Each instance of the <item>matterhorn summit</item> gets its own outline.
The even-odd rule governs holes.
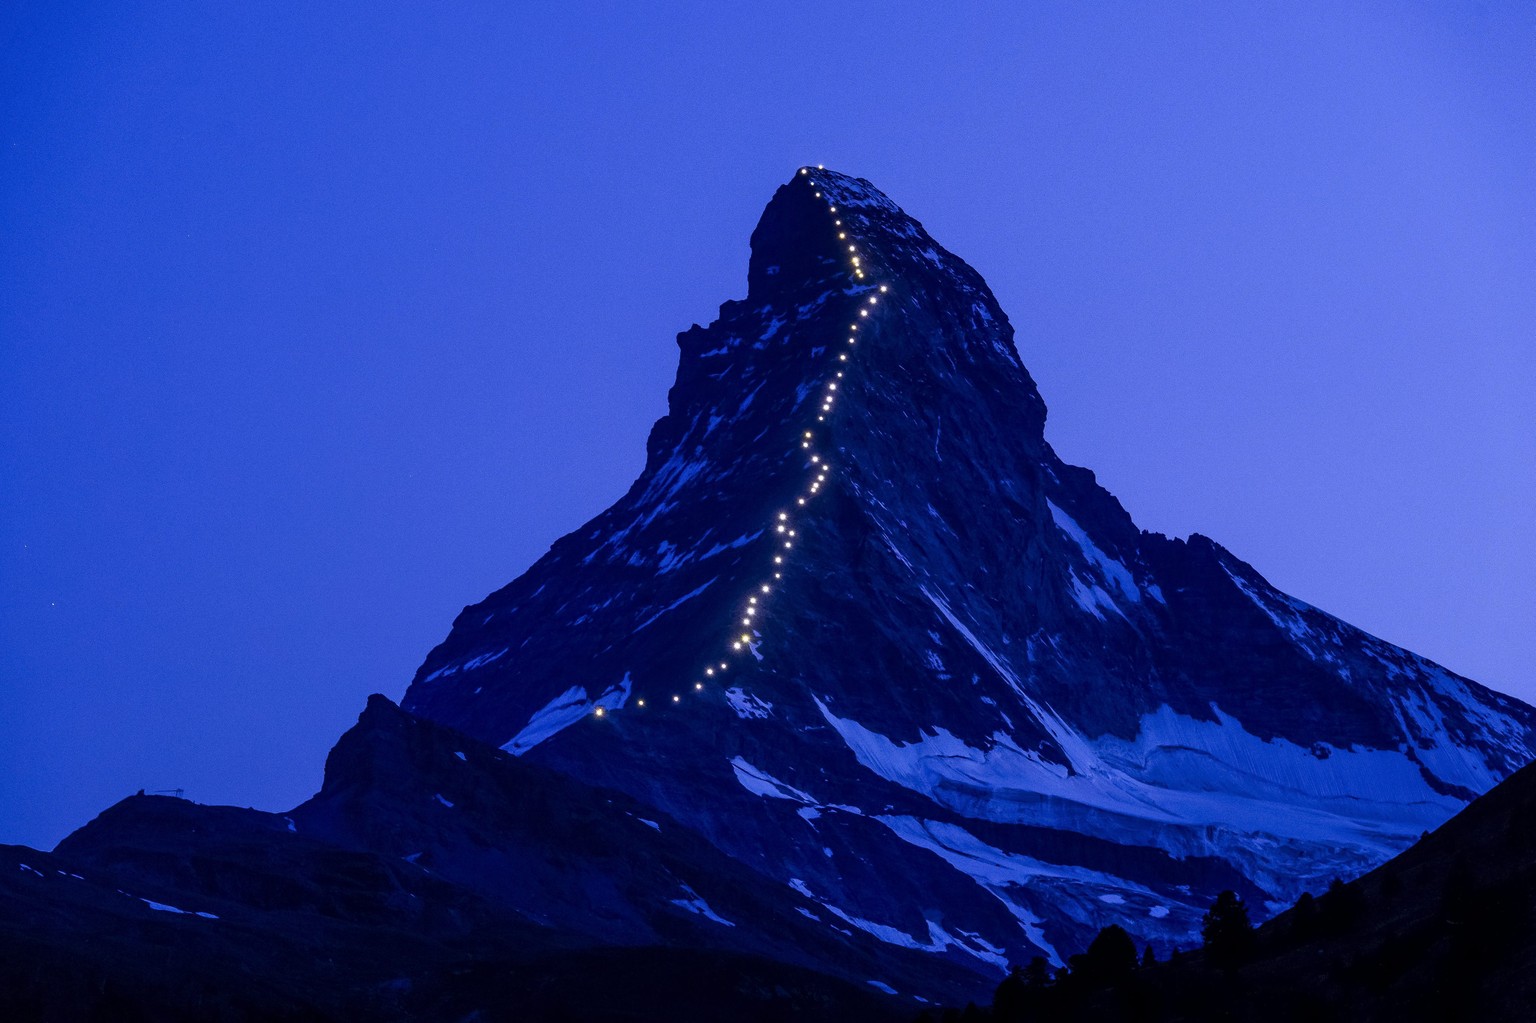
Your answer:
[[[758,894],[834,940],[872,940],[990,976],[1037,953],[1059,963],[1110,922],[1161,947],[1190,944],[1215,892],[1231,888],[1261,910],[1381,863],[1533,757],[1533,710],[1282,593],[1215,540],[1144,533],[1088,470],[1061,462],[1043,436],[1047,409],[1016,349],[1009,321],[980,276],[867,181],[808,166],[777,190],[753,234],[746,299],[726,302],[714,324],[684,331],[667,415],[651,430],[644,473],[612,507],[565,537],[521,577],[465,610],[420,668],[401,707],[579,785],[620,792],[759,880]],[[763,925],[690,904],[701,883],[679,877],[663,897],[723,936]]]

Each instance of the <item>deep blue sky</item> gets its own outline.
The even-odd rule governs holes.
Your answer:
[[[422,4],[413,14],[315,4],[91,5],[21,0],[0,13],[0,840],[44,846],[140,786],[276,810],[317,788],[326,751],[374,690],[396,698],[460,607],[499,586],[628,488],[676,367],[673,334],[744,294],[748,235],[774,188],[807,161],[869,177],[987,277],[1018,329],[1020,348],[1051,409],[1048,436],[1065,458],[1094,468],[1145,529],[1213,535],[1287,591],[1496,687],[1536,700],[1536,353],[1536,8],[1529,4],[1374,5]]]

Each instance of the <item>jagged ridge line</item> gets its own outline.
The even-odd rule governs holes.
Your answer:
[[[707,679],[726,672],[733,655],[740,656],[744,651],[761,660],[757,651],[762,635],[751,627],[760,610],[758,594],[765,597],[773,593],[773,585],[765,581],[750,587],[742,613],[741,628],[752,631],[736,633],[733,626],[725,661],[709,660],[703,672],[704,679],[694,679],[693,692],[705,692]],[[796,507],[805,507],[823,488],[832,469],[813,444],[816,439],[813,429],[802,432],[801,450],[806,453],[814,478],[804,493],[796,497]],[[782,581],[786,555],[782,551],[792,550],[797,532],[788,512],[781,511],[776,514],[771,535],[782,538],[783,547],[773,556],[773,581]],[[839,230],[838,241],[849,241],[848,250],[849,269],[854,285],[864,281],[865,275],[856,239],[848,239],[849,231]],[[827,384],[817,421],[824,423],[834,408],[838,381],[844,379],[844,371],[839,369]],[[813,189],[820,187],[810,176],[810,168],[802,166],[793,181],[803,180]],[[836,228],[844,228],[837,206],[829,200],[826,205]],[[856,346],[859,323],[856,319],[848,328],[847,346]],[[609,710],[597,704],[592,711],[592,717],[605,718]],[[860,301],[858,311],[860,319],[869,318],[869,311]],[[671,704],[681,704],[681,692],[671,694]],[[838,364],[848,363],[848,352],[840,352]],[[636,697],[636,708],[645,708],[645,697]],[[887,284],[872,285],[882,294],[888,291]],[[870,295],[868,305],[878,305],[878,295]],[[814,191],[814,198],[823,198],[822,191]]]

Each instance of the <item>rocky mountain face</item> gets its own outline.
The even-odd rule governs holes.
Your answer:
[[[1144,533],[1089,471],[1063,463],[1044,439],[1045,406],[1017,353],[1008,320],[979,276],[866,181],[807,167],[776,192],[753,235],[747,297],[679,336],[679,371],[639,480],[613,507],[560,541],[525,574],[464,612],[419,670],[400,708],[377,696],[332,752],[321,792],[285,815],[133,796],[47,852],[0,847],[0,1014],[19,1019],[907,1019],[918,1004],[984,1000],[1008,966],[1041,955],[1058,964],[1112,922],[1160,951],[1196,943],[1201,916],[1218,890],[1235,890],[1261,915],[1380,864],[1533,757],[1536,712],[1282,593],[1215,541]]]
[[[1215,891],[1231,887],[1262,908],[1376,866],[1533,756],[1533,711],[1274,589],[1253,568],[1203,535],[1180,540],[1142,531],[1088,470],[1062,463],[1044,438],[1045,405],[1016,351],[1009,322],[982,279],[867,181],[807,167],[776,192],[753,235],[747,299],[724,303],[717,322],[685,331],[668,413],[651,432],[646,470],[616,505],[561,540],[524,575],[463,612],[417,673],[402,706],[564,776],[618,790],[676,820],[792,898],[811,899],[814,922],[990,972],[1039,952],[1057,961],[1110,922],[1158,945],[1189,944]]]

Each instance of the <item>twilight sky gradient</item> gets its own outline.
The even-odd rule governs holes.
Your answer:
[[[0,841],[46,846],[132,790],[181,787],[198,800],[286,809],[318,788],[325,753],[375,690],[395,698],[459,609],[519,574],[555,540],[620,496],[637,473],[675,368],[674,334],[744,294],[748,235],[775,187],[808,161],[870,178],[987,278],[1018,329],[1020,349],[1051,409],[1047,436],[1066,459],[1094,468],[1144,529],[1212,535],[1287,591],[1499,689],[1536,701],[1536,349],[1536,6],[1527,3],[1304,5],[456,3],[385,13],[377,5],[219,4],[163,10],[25,0],[0,8]]]

